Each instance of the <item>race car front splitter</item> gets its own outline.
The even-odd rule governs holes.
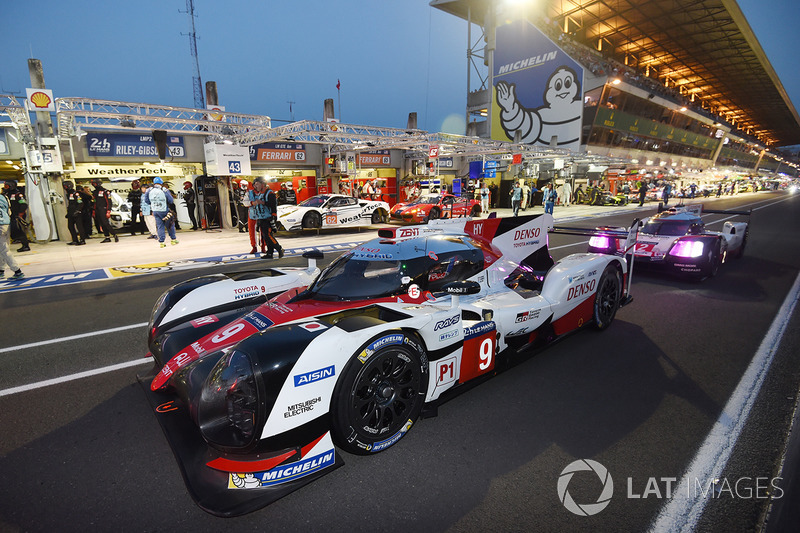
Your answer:
[[[216,516],[233,517],[253,512],[275,501],[342,466],[344,462],[336,452],[327,431],[310,442],[273,453],[240,456],[222,453],[208,446],[183,403],[176,395],[162,391],[153,391],[150,386],[155,374],[151,372],[137,377],[148,399],[177,460],[189,493],[200,508]]]

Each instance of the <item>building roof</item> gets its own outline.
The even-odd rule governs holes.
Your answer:
[[[543,2],[545,16],[574,39],[631,66],[657,73],[658,79],[672,87],[681,87],[680,92],[690,98],[693,93],[695,104],[702,102],[705,108],[744,131],[748,131],[768,144],[779,146],[800,144],[800,117],[765,53],[735,0],[541,0],[530,5],[529,20],[541,20]],[[431,6],[482,26],[489,6],[499,6],[495,0],[431,0]],[[517,6],[524,14],[525,4]]]

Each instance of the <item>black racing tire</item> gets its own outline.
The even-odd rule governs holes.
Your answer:
[[[749,234],[749,228],[745,230],[745,233],[741,245],[737,251],[735,257],[735,259],[739,259],[743,257],[746,245],[748,240]]]
[[[385,212],[381,209],[376,209],[371,216],[371,224],[378,224],[386,222],[386,216]]]
[[[344,370],[334,390],[331,408],[331,434],[335,444],[345,451],[358,455],[368,455],[388,449],[403,437],[418,418],[424,403],[428,381],[428,361],[419,342],[400,332],[388,332],[367,345],[359,355],[353,357]],[[401,343],[388,344],[369,354],[368,347],[388,337],[402,338]]]
[[[593,311],[593,317],[594,327],[599,330],[605,330],[613,321],[620,304],[622,295],[622,280],[620,271],[614,264],[609,264],[605,269],[598,282]]]
[[[432,207],[426,220],[427,221],[434,220],[440,218],[441,214],[441,213],[438,207]]]
[[[476,218],[480,216],[481,212],[481,208],[476,205],[471,208],[470,215],[472,218]]]
[[[310,211],[303,217],[302,224],[302,228],[308,228],[315,229],[320,228],[322,224],[322,220],[321,216],[318,212],[314,211]]]
[[[716,276],[719,270],[722,260],[720,241],[716,241],[706,255],[706,262],[701,272],[701,278],[710,278]]]

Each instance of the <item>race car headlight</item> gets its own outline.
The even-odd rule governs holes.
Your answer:
[[[259,417],[259,399],[255,373],[249,356],[243,352],[234,349],[221,358],[212,370],[206,380],[197,406],[197,422],[204,437],[209,443],[226,448],[241,448],[249,446],[255,438]]]
[[[669,253],[674,256],[687,258],[700,257],[703,253],[703,241],[682,240],[675,243]]]
[[[610,248],[610,239],[606,236],[592,236],[589,241],[589,246],[595,248]]]

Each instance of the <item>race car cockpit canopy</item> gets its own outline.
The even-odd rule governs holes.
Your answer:
[[[695,233],[701,228],[703,224],[701,218],[692,213],[682,212],[674,213],[666,211],[650,218],[645,224],[641,231],[643,234],[667,236],[680,236]]]
[[[465,280],[484,270],[484,252],[469,236],[445,235],[427,237],[402,241],[392,241],[377,239],[368,242],[337,258],[322,272],[305,293],[304,297],[322,300],[356,300],[392,296],[406,293],[411,285],[417,285],[421,291],[440,292],[445,284],[455,281]]]

